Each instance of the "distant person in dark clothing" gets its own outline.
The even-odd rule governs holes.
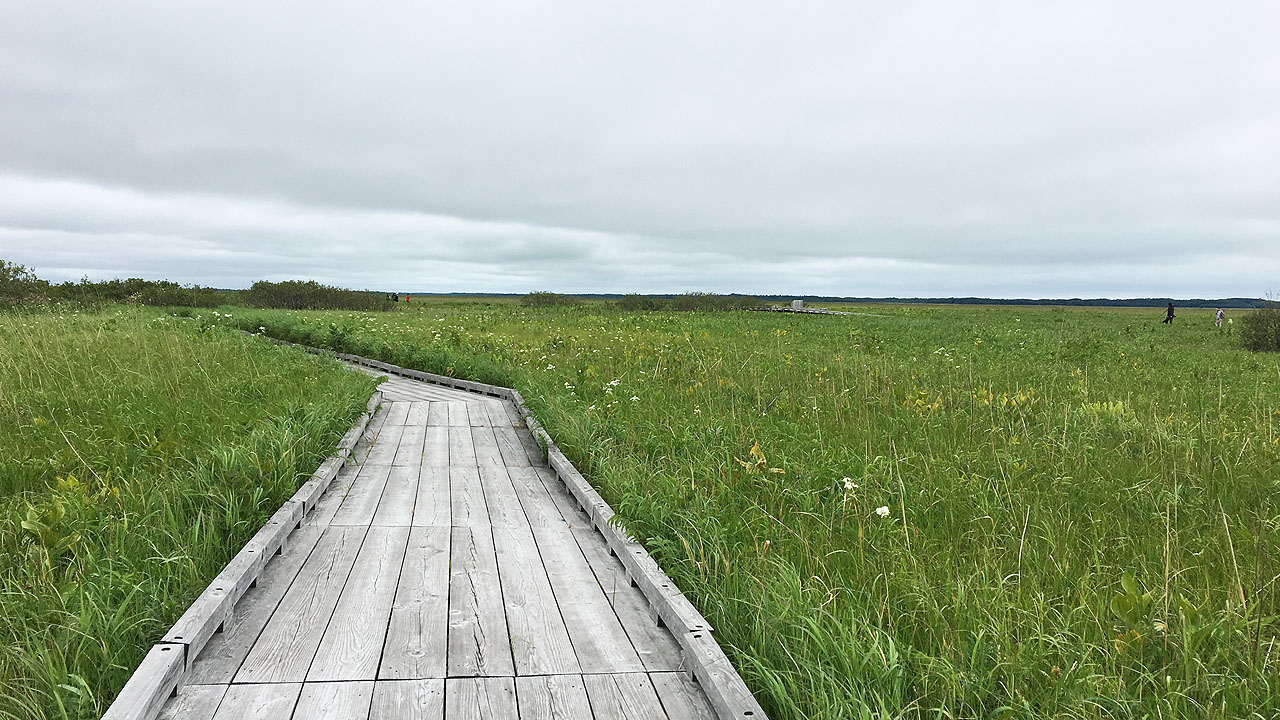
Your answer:
[[[1162,322],[1162,324],[1171,324],[1175,316],[1174,307],[1171,301],[1167,306],[1167,313],[1166,317]]]

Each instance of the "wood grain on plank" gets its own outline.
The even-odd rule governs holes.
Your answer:
[[[717,720],[717,717],[706,696],[688,672],[663,672],[649,674],[668,717],[672,720]]]
[[[444,713],[444,679],[420,679],[414,680],[380,681],[375,684],[372,705],[370,709],[369,720],[442,720]]]
[[[529,457],[514,428],[496,424],[492,429],[501,456],[505,465],[514,467],[529,466],[534,461]]]
[[[336,682],[306,683],[303,687],[293,717],[302,720],[367,720],[370,712],[374,683],[370,681],[358,681],[354,682]]]
[[[426,427],[425,432],[423,456],[423,466],[444,467],[450,465],[449,450],[449,431],[447,426],[433,426]]]
[[[583,527],[588,527],[592,525],[590,518],[579,502],[569,491],[565,484],[548,468],[542,467],[535,469],[537,476],[541,481],[544,488],[568,525],[576,528]]]
[[[515,674],[492,535],[488,527],[454,527],[451,532],[449,618],[447,671],[450,676],[508,676]]]
[[[508,474],[508,469],[500,465],[482,464],[478,470],[489,518],[489,524],[495,527],[504,526],[514,526],[527,527],[529,523],[519,498]]]
[[[372,521],[391,470],[391,465],[382,465],[366,464],[362,468],[330,521],[330,525],[369,525]]]
[[[642,673],[623,674],[583,675],[588,695],[596,718],[607,718],[611,720],[650,720],[667,718],[649,677]]]
[[[448,419],[449,425],[455,427],[470,427],[470,422],[467,404],[465,401],[447,401]]]
[[[386,425],[390,426],[405,425],[408,414],[411,407],[412,402],[394,401],[389,403]]]
[[[416,498],[414,502],[412,524],[416,526],[428,526],[449,527],[452,523],[449,470],[445,467],[424,466],[420,468]]]
[[[198,685],[188,684],[178,689],[177,693],[166,703],[158,716],[159,720],[211,720],[227,689],[227,685]]]
[[[405,421],[406,426],[426,427],[427,423],[429,401],[413,401],[411,405]]]
[[[284,553],[269,560],[259,577],[256,585],[248,590],[236,606],[230,620],[224,624],[223,631],[214,635],[196,659],[189,672],[186,682],[204,684],[229,683],[265,625],[321,537],[324,527],[313,525],[304,525],[293,533]]]
[[[644,666],[580,549],[570,529],[564,526],[543,525],[532,529],[553,589],[583,672],[641,672]]]
[[[487,407],[481,398],[477,397],[476,399],[467,401],[469,422],[472,427],[488,427],[492,424],[489,417]]]
[[[382,426],[370,449],[368,456],[364,460],[365,464],[382,465],[393,465],[399,442],[405,430],[404,425],[394,425],[387,423]]]
[[[504,465],[504,460],[492,428],[488,427],[472,427],[471,430],[473,443],[477,464]]]
[[[391,466],[391,468],[376,510],[372,520],[372,525],[391,526],[408,526],[412,524],[418,491],[419,477],[421,469],[420,465],[404,466]]]
[[[656,612],[638,588],[631,584],[625,569],[615,556],[610,554],[602,536],[593,528],[580,528],[573,531],[579,546],[641,660],[648,672],[688,670],[679,645],[669,631],[658,623]]]
[[[391,614],[379,672],[379,679],[412,679],[445,677],[449,621],[450,545],[450,527],[415,527],[411,532]]]
[[[546,675],[548,676],[516,677],[516,685],[519,715],[521,720],[593,720],[593,715],[581,675]]]
[[[451,466],[447,469],[449,478],[452,525],[467,527],[488,527],[490,520],[478,467]]]
[[[359,474],[361,466],[356,464],[350,464],[343,467],[310,513],[303,520],[303,524],[326,526],[330,524],[338,509],[349,492]]]
[[[423,459],[425,435],[425,426],[406,426],[400,438],[393,462],[396,465],[410,465],[417,466],[422,464]]]
[[[493,528],[511,649],[517,673],[523,675],[578,673],[581,669],[549,580],[534,539],[527,527],[502,526]]]
[[[499,398],[484,398],[480,401],[485,405],[491,424],[495,427],[510,427],[513,425],[520,424],[518,416],[514,415],[514,410],[509,410],[507,402]]]
[[[546,489],[535,468],[529,467],[506,467],[508,476],[530,525],[567,525],[566,521]]]
[[[249,684],[233,685],[228,688],[214,716],[214,720],[278,720],[291,717],[302,688],[301,683],[272,683],[270,684]]]
[[[443,401],[432,401],[429,406],[428,419],[428,426],[433,427],[437,426],[446,427],[449,425],[449,415],[447,402]]]
[[[513,679],[509,677],[476,677],[474,678],[450,678],[446,680],[445,695],[446,720],[519,720]]]
[[[307,681],[368,680],[375,679],[409,537],[409,527],[375,527],[369,530],[307,674]]]
[[[360,548],[367,528],[332,526],[327,528],[261,633],[236,674],[236,683],[254,683],[300,682],[304,679]]]
[[[477,460],[472,437],[472,428],[468,426],[452,426],[448,427],[449,437],[449,464],[457,466],[468,465],[473,466],[477,464]]]

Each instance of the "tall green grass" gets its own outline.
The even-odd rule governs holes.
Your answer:
[[[361,411],[374,386],[372,380],[326,360],[250,339],[228,330],[135,310],[96,314],[0,314],[0,444],[0,718],[91,718],[101,715],[144,654],[228,560],[325,457]]]
[[[257,313],[235,320],[279,336],[435,371],[515,384],[566,450],[714,625],[738,668],[774,718],[1270,718],[1280,716],[1276,581],[1279,575],[1280,358],[1242,351],[1229,329],[1214,329],[1210,310],[1184,313],[1176,327],[1160,325],[1160,312],[1007,308],[845,308],[866,314],[835,318],[756,313],[628,313],[600,305],[555,308],[435,303],[397,314]]]

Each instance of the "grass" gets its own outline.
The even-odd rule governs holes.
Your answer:
[[[0,314],[0,426],[0,531],[0,718],[94,718],[101,715],[144,654],[238,549],[330,451],[361,411],[375,383],[332,362],[253,340],[223,329],[138,310],[87,314]]]
[[[233,322],[288,339],[520,388],[550,431],[708,618],[772,718],[1266,718],[1280,715],[1280,655],[1277,651],[1277,454],[1280,449],[1280,359],[1242,351],[1229,329],[1215,330],[1210,312],[1185,311],[1173,327],[1159,325],[1159,311],[1034,308],[870,307],[863,316],[818,317],[757,313],[626,313],[598,303],[545,309],[501,304],[431,302],[387,314],[238,312]]]

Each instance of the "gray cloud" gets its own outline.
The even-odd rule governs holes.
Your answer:
[[[1280,55],[1272,36],[1280,11],[1261,3],[1068,4],[708,4],[446,3],[373,9],[364,4],[131,2],[58,4],[10,1],[0,36],[0,252],[54,276],[141,274],[239,286],[260,277],[311,276],[340,284],[446,290],[716,290],[909,295],[1258,295],[1266,292],[1280,255],[1280,116]]]

